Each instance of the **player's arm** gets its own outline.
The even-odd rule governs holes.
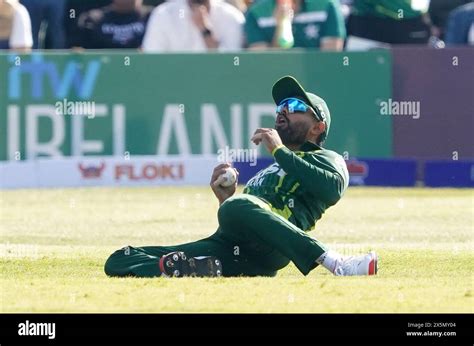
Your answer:
[[[309,162],[299,156],[283,145],[277,131],[273,129],[257,129],[251,140],[257,145],[263,142],[269,152],[274,156],[276,161],[285,172],[293,177],[299,182],[301,186],[318,196],[325,199],[329,203],[334,203],[340,198],[346,187],[346,184],[342,174],[340,174],[336,168],[328,165],[318,164],[315,162]]]
[[[283,145],[273,150],[273,155],[276,161],[285,172],[293,177],[299,182],[301,186],[310,191],[315,195],[321,196],[330,203],[335,203],[342,195],[346,187],[345,181],[342,176],[334,167],[315,162],[309,162],[296,154]]]

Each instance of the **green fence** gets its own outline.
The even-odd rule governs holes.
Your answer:
[[[95,155],[114,155],[197,154],[214,153],[225,145],[236,148],[250,147],[250,135],[257,126],[273,127],[274,111],[271,95],[271,85],[280,77],[287,74],[294,75],[307,89],[325,98],[329,106],[333,120],[327,146],[340,152],[346,151],[352,156],[375,157],[390,157],[392,153],[392,127],[390,118],[380,115],[379,102],[391,97],[391,57],[389,52],[378,51],[359,53],[322,53],[316,52],[216,54],[150,55],[123,52],[14,55],[0,54],[0,71],[2,78],[0,93],[0,160],[27,159],[46,156]]]

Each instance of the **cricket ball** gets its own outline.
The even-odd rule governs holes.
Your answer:
[[[232,185],[236,182],[237,178],[236,170],[233,168],[227,168],[225,172],[220,176],[224,178],[220,185],[223,187],[228,187]]]

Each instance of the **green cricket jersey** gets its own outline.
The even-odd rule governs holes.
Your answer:
[[[333,205],[340,199],[347,188],[349,181],[349,176],[344,159],[337,153],[320,147],[310,142],[306,142],[299,151],[294,152],[285,147],[281,147],[274,152],[275,163],[257,173],[246,185],[243,192],[263,199],[271,205],[272,210],[305,231],[311,230],[327,208]]]
[[[294,47],[315,48],[320,47],[320,41],[322,37],[337,37],[344,38],[346,34],[344,21],[338,0],[302,0],[302,8],[300,12],[295,14],[292,25],[294,40]],[[276,0],[258,0],[249,8],[246,14],[245,32],[248,44],[263,42],[272,43],[276,25],[276,21],[273,15],[276,5]]]
[[[412,7],[411,0],[355,0],[353,6],[353,11],[352,11],[354,15],[362,16],[389,17],[396,20],[407,19],[417,17],[421,15],[421,12],[413,9]]]

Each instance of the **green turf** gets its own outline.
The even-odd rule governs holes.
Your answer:
[[[376,249],[380,256],[379,275],[375,277],[334,277],[319,267],[304,278],[292,263],[274,278],[166,279],[107,278],[103,272],[103,264],[109,253],[125,245],[167,245],[195,240],[211,234],[217,227],[216,213],[218,205],[208,188],[88,188],[82,189],[2,191],[0,201],[0,232],[2,239],[0,246],[0,302],[2,312],[245,312],[473,312],[473,262],[472,242],[474,205],[473,190],[351,188],[338,205],[330,209],[311,234],[345,254],[360,253],[370,249]]]

